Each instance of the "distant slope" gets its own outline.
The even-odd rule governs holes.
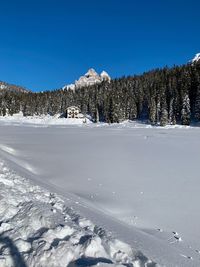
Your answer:
[[[0,92],[5,91],[10,91],[15,92],[26,93],[31,91],[21,86],[11,84],[1,81],[0,82]]]
[[[200,53],[197,53],[195,56],[190,62],[195,63],[197,63],[198,62],[199,64],[200,60]]]

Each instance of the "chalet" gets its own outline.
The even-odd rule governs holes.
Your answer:
[[[66,115],[67,118],[78,118],[76,119],[81,118],[79,117],[83,114],[80,113],[80,109],[78,107],[74,106],[71,106],[67,108]]]

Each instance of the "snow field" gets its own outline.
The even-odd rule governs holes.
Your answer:
[[[148,259],[167,267],[193,267],[200,266],[199,204],[199,153],[200,149],[199,136],[199,127],[187,127],[178,125],[162,127],[154,127],[145,123],[128,121],[118,124],[83,124],[71,125],[67,119],[61,119],[51,118],[49,122],[46,118],[22,118],[0,118],[0,130],[1,134],[0,149],[1,158],[9,166],[7,178],[5,179],[6,168],[2,173],[2,193],[7,188],[8,201],[4,193],[0,194],[3,199],[0,204],[9,218],[5,219],[0,217],[2,228],[2,233],[9,233],[3,239],[7,246],[7,251],[0,252],[3,260],[8,253],[7,261],[13,261],[12,255],[23,255],[19,266],[47,266],[59,266],[63,256],[58,256],[58,250],[61,255],[66,255],[70,250],[69,266],[79,266],[117,264],[126,264],[122,259],[121,252],[131,258],[133,262],[126,265],[135,266],[143,266],[155,263],[148,263]],[[12,172],[15,177],[26,177],[46,190],[41,189],[37,191],[29,181],[28,189],[22,186],[18,191],[12,191],[17,188],[11,177]],[[88,256],[88,246],[96,251],[96,257]],[[131,255],[122,247],[125,242],[129,248],[134,248]],[[15,202],[17,197],[10,197],[9,192],[15,192],[22,201]],[[111,241],[116,239],[114,251],[111,254]],[[13,237],[13,229],[20,233],[17,239]],[[66,233],[65,225],[69,226],[73,233]],[[5,230],[10,226],[3,223],[11,223],[14,222],[10,231]],[[120,254],[116,246],[120,239],[124,241],[119,246]],[[21,214],[20,224],[13,220]],[[29,228],[33,229],[27,238],[25,234]],[[56,222],[52,227],[46,223]],[[23,201],[27,194],[27,202]],[[31,193],[35,200],[30,199]],[[31,219],[26,218],[30,213]],[[60,120],[64,123],[59,126]],[[18,256],[16,262],[21,260]],[[9,170],[14,170],[18,175]],[[87,240],[83,245],[82,240]],[[41,216],[41,222],[37,219]]]
[[[132,248],[127,244],[117,239],[100,227],[94,224],[89,220],[80,216],[72,207],[65,205],[68,204],[57,195],[41,188],[33,184],[28,180],[18,175],[7,167],[4,161],[0,161],[0,267],[7,267],[15,266],[24,267],[40,267],[87,266],[96,265],[100,266],[113,265],[118,266],[122,265],[138,267],[143,266],[150,267],[159,266],[147,258],[140,252]]]

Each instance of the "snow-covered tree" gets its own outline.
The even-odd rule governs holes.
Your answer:
[[[184,97],[182,106],[181,115],[181,120],[183,125],[189,125],[190,123],[190,117],[191,113],[190,108],[190,100],[188,95],[187,93]]]

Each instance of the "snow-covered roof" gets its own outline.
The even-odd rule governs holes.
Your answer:
[[[66,109],[78,109],[80,112],[80,108],[76,106],[71,106]]]

